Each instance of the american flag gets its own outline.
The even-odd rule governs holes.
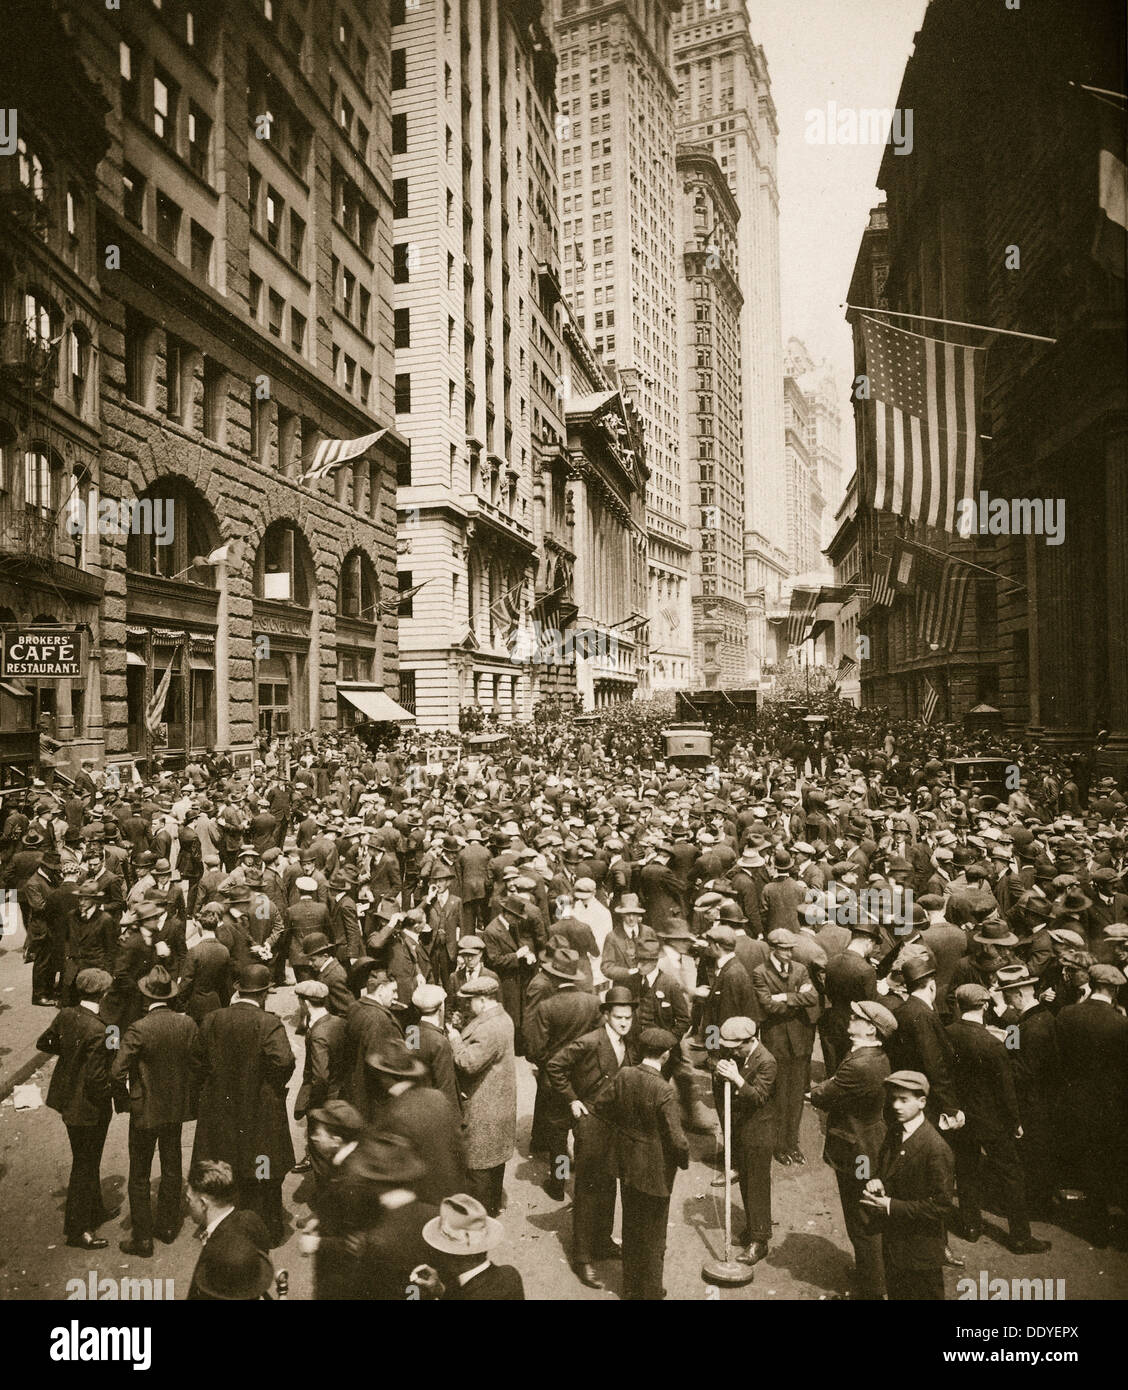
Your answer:
[[[158,727],[163,721],[165,706],[172,679],[176,657],[174,653],[165,669],[146,708],[145,719],[146,727],[150,733],[155,733]]]
[[[946,650],[952,650],[959,643],[971,571],[957,561],[928,557],[931,563],[918,569],[916,595],[918,637],[925,643]]]
[[[797,587],[792,591],[788,618],[787,637],[789,645],[799,645],[805,640],[816,611],[820,590],[816,588]]]
[[[680,625],[680,617],[676,609],[671,606],[666,606],[661,611],[661,615],[664,619],[668,628],[671,632],[675,631]]]
[[[299,482],[303,484],[318,480],[326,476],[339,465],[359,457],[380,440],[387,430],[381,429],[371,434],[350,440],[324,440],[317,446],[309,469],[301,475]]]
[[[982,390],[984,349],[960,346],[929,338],[862,317],[866,364],[876,415],[876,458],[872,477],[867,478],[867,500],[874,509],[889,512],[955,533],[959,500],[975,497],[978,407]]]
[[[923,721],[926,725],[930,724],[935,714],[939,701],[938,693],[929,680],[925,679],[924,683],[925,689],[922,712]]]
[[[843,655],[840,660],[837,675],[839,682],[851,681],[857,678],[860,672],[860,666],[857,661],[847,655]]]
[[[880,606],[891,607],[895,599],[896,595],[891,582],[892,558],[874,551],[873,559],[874,563],[872,586],[872,599],[874,604]]]

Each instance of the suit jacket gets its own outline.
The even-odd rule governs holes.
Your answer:
[[[368,1117],[375,1099],[370,1083],[365,1058],[387,1041],[403,1042],[402,1031],[392,1012],[371,1000],[362,998],[353,1002],[345,1016],[345,1054],[346,1084],[343,1095],[363,1116]]]
[[[318,932],[332,938],[329,909],[326,904],[315,899],[299,899],[291,904],[288,910],[288,917],[291,930],[291,958],[302,954],[301,947],[303,941],[308,935]]]
[[[296,1064],[282,1019],[248,1002],[238,1002],[208,1014],[200,1026],[193,1050],[199,1097],[193,1159],[211,1158],[229,1162],[237,1180],[246,1181],[257,1176],[264,1156],[269,1162],[272,1179],[278,1181],[295,1163],[286,1107],[286,1086]]]
[[[488,850],[483,844],[471,843],[460,850],[457,857],[462,898],[464,902],[476,901],[488,896],[491,879],[491,857]]]
[[[646,909],[646,923],[656,933],[666,929],[673,918],[684,918],[686,914],[686,882],[672,870],[654,860],[640,869],[637,876],[638,893]]]
[[[449,959],[453,960],[456,956],[458,939],[461,933],[462,925],[463,901],[460,897],[448,892],[446,903],[442,904],[435,899],[427,909],[427,918],[433,930],[434,935],[433,940],[436,945],[443,943]]]
[[[1067,1121],[1091,1142],[1122,1147],[1128,1140],[1128,1020],[1107,1003],[1090,999],[1061,1008],[1056,1017],[1056,1029],[1063,1078],[1065,1082],[1064,1111]]]
[[[294,1115],[299,1121],[312,1110],[319,1109],[328,1100],[340,1098],[346,1078],[345,1021],[342,1017],[330,1013],[312,1023],[306,1032],[302,1082],[294,1102]]]
[[[398,1135],[413,1144],[427,1166],[426,1173],[412,1185],[422,1201],[436,1205],[444,1198],[465,1190],[465,1166],[460,1134],[460,1117],[458,1111],[442,1093],[430,1086],[415,1084],[397,1096],[387,1096],[373,1109],[372,1126],[374,1130]]]
[[[59,1112],[66,1125],[82,1127],[107,1123],[112,1111],[109,1073],[110,1060],[105,1021],[96,1013],[82,1006],[62,1009],[36,1043],[37,1050],[57,1056],[45,1104]]]
[[[857,1176],[857,1157],[866,1156],[873,1174],[885,1133],[883,1114],[885,1095],[884,1078],[890,1074],[889,1059],[882,1047],[864,1047],[849,1051],[831,1078],[811,1088],[811,1101],[815,1107],[828,1112],[824,1160],[837,1171]]]
[[[615,1151],[620,1181],[638,1191],[655,1197],[669,1197],[672,1192],[676,1169],[688,1168],[689,1148],[680,1122],[678,1104],[673,1086],[653,1066],[623,1066],[615,1076],[610,1088],[605,1115],[614,1132]]]
[[[359,959],[364,953],[356,902],[351,893],[347,891],[340,894],[331,890],[328,907],[329,915],[330,936],[336,946],[351,960]]]
[[[899,1125],[891,1126],[878,1156],[877,1172],[891,1201],[889,1214],[865,1207],[867,1225],[883,1235],[883,1252],[887,1265],[912,1270],[937,1269],[944,1265],[945,1225],[953,1210],[955,1174],[952,1150],[926,1118],[902,1144]],[[896,1286],[890,1286],[890,1295],[896,1297]]]
[[[520,1274],[514,1267],[491,1264],[486,1269],[461,1286],[454,1278],[447,1284],[443,1301],[523,1301],[525,1297],[523,1283]]]
[[[496,1007],[467,1021],[459,1038],[452,1041],[453,1057],[462,1094],[462,1138],[467,1166],[472,1169],[491,1168],[504,1163],[512,1156],[516,1143],[516,1120],[517,1100],[513,1021],[503,1008]]]
[[[952,1043],[954,1058],[953,1076],[958,1097],[966,1118],[967,1138],[986,1140],[1012,1134],[1021,1122],[1008,1047],[981,1024],[960,1019],[948,1025],[946,1031]]]
[[[597,1111],[606,1100],[612,1083],[620,1067],[605,1027],[601,1025],[561,1048],[545,1062],[549,1084],[569,1105],[580,1099],[590,1111]],[[638,1058],[633,1040],[629,1036],[625,1041],[624,1066],[637,1064]]]
[[[741,962],[735,956],[719,969],[714,976],[709,995],[703,1002],[701,1020],[702,1031],[714,1026],[717,1030],[730,1016],[756,1016],[753,1011],[757,1008],[756,997],[751,980]]]
[[[892,1069],[897,1070],[913,1070],[923,1073],[930,1083],[928,1115],[953,1114],[961,1108],[953,1074],[954,1058],[952,1043],[937,1013],[922,1001],[912,996],[895,1006],[889,1001],[899,1027],[886,1042]]]
[[[665,1029],[680,1040],[689,1029],[691,1018],[691,1006],[687,995],[680,982],[660,970],[652,985],[644,974],[637,977],[637,996],[639,1001],[632,1032],[637,1037],[645,1028],[656,1027]]]
[[[340,962],[330,955],[326,955],[321,958],[322,963],[314,977],[327,985],[330,992],[325,1005],[332,1014],[344,1018],[358,999],[349,987],[347,973]]]
[[[777,1110],[775,1089],[778,1067],[775,1056],[760,1042],[739,1063],[742,1080],[740,1085],[733,1088],[732,1105],[732,1130],[734,1146],[739,1144],[744,1148],[775,1148],[777,1140]]]
[[[526,1054],[532,1064],[541,1069],[560,1048],[599,1026],[601,1016],[599,1002],[594,995],[574,987],[561,989],[552,981],[552,992],[544,996],[528,1008],[524,1023]]]
[[[269,1253],[270,1237],[262,1218],[250,1211],[237,1209],[224,1218],[215,1228],[204,1246],[196,1263],[187,1297],[187,1301],[213,1301],[200,1289],[201,1282],[208,1285],[210,1269],[223,1268],[227,1263],[232,1246],[239,1246],[244,1239],[249,1240],[260,1252]]]
[[[152,1008],[126,1030],[111,1068],[111,1081],[115,1100],[122,1109],[128,1108],[132,1123],[143,1129],[155,1129],[165,1125],[182,1124],[195,1117],[193,1086],[193,1050],[198,1030],[194,1019],[165,1007]]]
[[[184,1011],[199,1023],[206,1014],[217,1008],[229,1005],[234,986],[234,969],[229,950],[218,939],[206,938],[195,943],[187,952],[181,978],[180,997]]]
[[[428,1066],[432,1086],[447,1098],[455,1112],[461,1114],[461,1100],[457,1081],[451,1044],[446,1032],[423,1019],[418,1025],[418,1045],[415,1050],[417,1057]]]
[[[763,1018],[760,1034],[766,1047],[777,1057],[809,1057],[813,1048],[814,1034],[814,1019],[818,1012],[817,997],[805,966],[793,959],[785,978],[770,960],[756,969],[752,982],[755,996]],[[786,995],[784,1000],[776,1000],[771,996]]]
[[[76,900],[75,910],[68,914],[65,959],[63,975],[63,986],[69,986],[81,971],[89,967],[105,969],[114,963],[118,933],[118,929],[112,917],[107,912],[97,911],[89,918],[78,911]]]
[[[604,942],[600,966],[603,975],[615,985],[625,985],[632,988],[636,983],[638,976],[631,973],[636,969],[638,945],[643,940],[658,944],[654,931],[643,925],[633,940],[617,922]]]
[[[967,953],[968,937],[961,928],[944,923],[932,924],[921,932],[919,939],[932,954],[936,963],[937,997],[938,1002],[947,1000],[956,966]]]
[[[779,928],[784,928],[798,935],[800,925],[798,913],[799,908],[807,899],[807,886],[795,879],[787,878],[778,878],[764,885],[761,896],[764,936]]]

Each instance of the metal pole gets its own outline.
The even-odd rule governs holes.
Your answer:
[[[732,1085],[726,1078],[724,1094],[724,1152],[725,1176],[725,1263],[731,1262],[732,1256],[732,1231],[731,1212],[732,1202],[731,1179],[732,1170],[731,1159],[731,1107]]]

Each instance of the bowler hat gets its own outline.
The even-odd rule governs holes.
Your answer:
[[[302,953],[308,957],[314,956],[319,954],[332,952],[334,948],[328,937],[319,932],[313,932],[304,938],[300,944]]]
[[[911,955],[905,958],[900,967],[902,978],[906,984],[911,988],[921,981],[936,974],[936,963],[933,957],[929,954]]]
[[[600,1004],[600,1008],[605,1011],[616,1006],[629,1006],[633,1008],[638,1008],[638,1000],[628,987],[615,985],[609,989]]]
[[[272,983],[272,977],[270,969],[264,964],[253,963],[244,967],[240,972],[238,990],[240,994],[259,994],[267,992],[270,988]]]
[[[247,1237],[234,1232],[229,1240],[211,1242],[201,1255],[195,1276],[197,1290],[209,1299],[224,1301],[254,1301],[260,1299],[272,1283],[274,1272],[270,1259]]]
[[[484,1206],[475,1198],[467,1194],[459,1193],[441,1200],[438,1215],[426,1223],[422,1229],[423,1238],[433,1248],[445,1254],[471,1256],[484,1254],[498,1244],[504,1237],[504,1229],[501,1222],[489,1216]]]

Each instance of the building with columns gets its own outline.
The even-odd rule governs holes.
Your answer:
[[[742,296],[741,329],[743,436],[744,597],[747,617],[747,679],[758,680],[761,662],[774,656],[774,642],[766,621],[766,609],[777,602],[791,567],[787,528],[782,336],[780,311],[779,198],[776,176],[777,124],[766,57],[752,35],[745,0],[685,0],[678,14],[674,34],[675,72],[678,92],[677,135],[679,142],[710,146],[741,212],[737,233],[737,258]]]
[[[744,472],[741,352],[741,294],[737,257],[739,209],[709,144],[678,146],[678,241],[682,259],[679,292],[679,344],[681,355],[681,449],[688,475],[695,669],[699,684],[709,687],[746,685],[747,628],[744,598],[743,531]]]
[[[687,686],[692,680],[692,630],[687,486],[680,448],[677,326],[678,252],[675,243],[675,89],[672,76],[671,27],[678,0],[554,0],[554,40],[558,56],[561,248],[564,292],[579,324],[598,354],[615,367],[620,388],[637,409],[643,428],[649,477],[646,503],[648,536],[650,685],[653,690]]]
[[[394,548],[394,474],[408,452],[393,426],[391,177],[387,20],[348,0],[337,6],[333,26],[315,26],[302,3],[144,6],[125,12],[53,1],[21,12],[26,32],[8,35],[6,77],[19,101],[22,159],[3,162],[5,383],[1,404],[5,473],[0,548],[7,571],[13,541],[22,542],[51,596],[20,576],[17,590],[0,596],[4,622],[88,623],[83,681],[29,692],[61,742],[64,765],[89,754],[117,764],[161,755],[173,765],[209,748],[249,757],[255,735],[322,729],[353,720],[358,704],[397,691]],[[321,442],[359,438],[384,435],[324,478],[306,478]]]
[[[425,727],[457,727],[460,709],[471,705],[502,720],[531,718],[539,676],[519,654],[523,636],[546,593],[538,584],[561,557],[537,535],[537,511],[567,475],[564,444],[562,311],[556,230],[555,60],[537,0],[467,0],[462,4],[393,2],[391,86],[395,224],[395,424],[411,442],[411,457],[398,476],[398,548],[400,590],[416,590],[400,612],[401,697]]]

